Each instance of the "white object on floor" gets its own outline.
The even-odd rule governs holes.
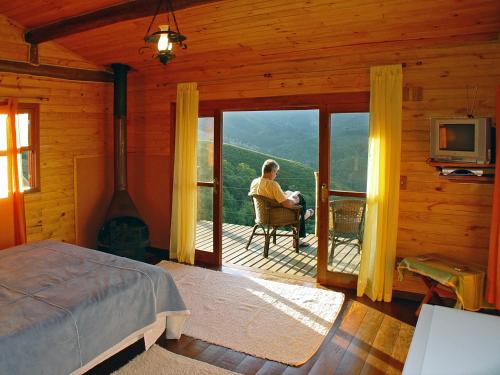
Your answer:
[[[487,375],[500,374],[500,357],[498,353],[500,341],[500,317],[439,306],[424,305],[420,313],[415,332],[403,370],[403,375],[426,374],[452,375],[465,374]]]
[[[344,294],[324,289],[289,284],[256,278],[239,276],[171,262],[163,261],[159,265],[170,272],[191,315],[187,319],[183,329],[183,334],[255,356],[297,366],[303,364],[315,354],[332,326],[344,301]]]
[[[236,373],[223,369],[201,361],[194,360],[190,358],[178,355],[162,348],[155,344],[147,351],[143,353],[115,372],[111,375],[191,375],[195,374],[214,375],[235,375]]]

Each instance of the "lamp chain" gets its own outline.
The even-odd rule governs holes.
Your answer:
[[[179,29],[175,15],[175,13],[172,5],[171,0],[165,0],[167,1],[167,5],[169,8],[169,13],[171,13],[173,18],[176,29],[176,32],[179,34],[181,34],[180,29]],[[179,44],[184,47],[183,41]]]
[[[159,12],[161,5],[162,0],[159,0],[158,3],[156,10],[152,19],[150,23],[144,38],[145,38],[150,35],[149,34],[152,26]]]

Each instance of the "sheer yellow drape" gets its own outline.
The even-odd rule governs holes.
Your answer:
[[[357,293],[359,297],[365,294],[375,301],[383,300],[387,302],[391,302],[392,296],[393,274],[395,262],[398,219],[401,139],[402,99],[402,69],[400,65],[372,67],[370,71],[371,90],[370,95],[370,116],[367,199],[364,236],[360,269],[358,280]]]
[[[176,118],[174,171],[170,249],[170,258],[185,263],[194,264],[197,214],[197,132],[199,97],[196,83],[183,83],[177,86]]]
[[[18,160],[18,147],[16,127],[17,99],[9,99],[6,105],[0,107],[0,113],[7,115],[6,122],[6,132],[0,136],[6,137],[6,151],[2,154],[6,157],[7,183],[7,188],[8,192],[7,197],[0,199],[0,226],[2,234],[0,236],[0,248],[5,248],[10,246],[22,244],[26,243],[26,227],[24,203],[24,198],[20,181],[20,174]]]

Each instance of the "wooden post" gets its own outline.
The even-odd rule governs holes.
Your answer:
[[[28,59],[30,64],[35,66],[39,66],[40,65],[39,61],[38,44],[32,43],[29,46],[29,54]]]

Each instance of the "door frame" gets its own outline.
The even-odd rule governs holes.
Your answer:
[[[222,193],[222,141],[223,137],[222,130],[222,119],[221,112],[217,110],[208,110],[200,106],[198,118],[203,117],[214,117],[214,151],[213,155],[214,159],[213,180],[212,182],[198,182],[196,186],[212,187],[213,195],[213,212],[213,252],[209,252],[198,249],[195,250],[195,263],[199,263],[209,265],[220,267],[222,264],[222,206],[223,208]]]
[[[329,197],[334,195],[337,196],[366,197],[366,192],[338,191],[330,190],[330,168],[331,156],[330,152],[331,140],[331,115],[335,113],[365,113],[369,111],[369,93],[365,93],[366,95],[359,96],[357,102],[354,101],[346,105],[339,105],[332,103],[327,104],[322,107],[320,111],[320,117],[319,152],[320,156],[319,165],[319,170],[317,200],[319,200],[318,224],[318,243],[317,266],[317,279],[318,283],[325,285],[352,289],[356,288],[358,276],[354,275],[330,271],[328,270],[329,226]],[[326,191],[322,189],[322,185],[326,187]]]
[[[214,117],[214,182],[197,182],[197,186],[213,187],[213,252],[209,252],[197,249],[195,249],[195,264],[200,264],[218,267],[222,266],[222,190],[216,187],[222,186],[222,123],[221,112],[216,110],[207,108],[200,106],[198,117]],[[172,177],[170,183],[170,214],[167,220],[167,226],[170,230],[171,226],[172,214],[173,182],[175,159],[176,114],[176,102],[172,102],[170,106],[170,168]],[[169,233],[168,238],[170,242],[170,232]]]
[[[218,266],[222,266],[222,214],[223,200],[222,195],[223,177],[222,172],[223,112],[245,111],[288,110],[315,109],[319,110],[319,173],[318,182],[319,186],[324,183],[329,187],[330,173],[330,114],[336,112],[366,112],[369,107],[369,92],[351,92],[347,93],[317,94],[268,97],[199,101],[199,117],[214,117],[214,176],[218,181],[218,188],[214,188],[213,200],[214,204],[213,218],[214,236],[213,253],[196,250],[194,262]],[[317,279],[320,284],[348,287],[355,287],[357,276],[335,273],[327,270],[328,242],[328,220],[320,220],[321,217],[328,217],[328,198],[325,202],[320,202],[317,215],[318,227]],[[170,146],[171,152],[171,170],[173,174],[175,147],[175,101],[171,106]],[[201,186],[214,186],[205,183]],[[170,228],[171,214],[168,223]]]

